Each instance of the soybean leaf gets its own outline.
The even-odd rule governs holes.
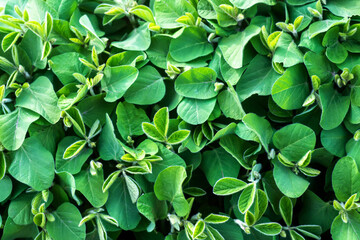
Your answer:
[[[103,169],[97,171],[97,174],[93,175],[91,174],[89,170],[84,170],[79,173],[75,176],[76,189],[82,193],[90,203],[93,207],[98,208],[102,207],[106,202],[108,198],[108,192],[103,192],[102,189],[102,185],[104,181],[103,173]]]
[[[292,222],[293,212],[293,205],[290,198],[289,198],[285,196],[281,198],[279,205],[279,207],[281,215],[285,222],[287,226],[291,226]]]
[[[126,92],[124,96],[125,100],[130,103],[141,105],[148,105],[156,103],[160,101],[164,97],[165,93],[165,85],[163,81],[163,78],[156,69],[150,66],[145,66],[139,70],[139,75],[135,81]]]
[[[173,59],[179,62],[187,62],[195,59],[199,57],[205,56],[213,52],[213,48],[211,44],[207,41],[207,35],[206,31],[202,28],[196,27],[186,27],[180,36],[176,38],[171,40],[169,48],[169,53]]]
[[[319,90],[319,94],[322,107],[322,113],[320,123],[320,125],[323,129],[328,130],[338,127],[340,125],[349,109],[350,103],[350,97],[339,92],[333,88],[333,84],[329,83],[321,86]]]
[[[265,235],[270,236],[274,236],[279,235],[282,229],[281,225],[277,223],[261,223],[254,226],[254,228],[258,231]]]
[[[54,177],[54,160],[52,154],[48,150],[44,148],[40,141],[35,137],[31,137],[26,139],[20,148],[16,151],[12,153],[12,162],[9,168],[9,172],[13,177],[19,181],[24,183],[30,186],[34,189],[40,191],[49,188],[52,184]]]
[[[280,37],[277,43],[275,52],[273,57],[273,61],[283,63],[284,68],[285,67],[290,67],[303,62],[303,55],[301,51],[300,51],[295,43],[292,38],[291,35],[283,32]]]
[[[102,90],[106,92],[105,101],[109,102],[113,102],[122,97],[125,93],[128,88],[133,84],[136,79],[138,75],[138,71],[135,67],[129,66],[120,66],[116,67],[106,67],[104,71],[104,77],[101,82],[101,86]]]
[[[214,86],[216,79],[217,75],[215,71],[210,68],[206,67],[197,68],[186,71],[179,75],[175,82],[175,89],[178,94],[185,97],[199,99],[209,99],[215,97],[218,93],[214,90]]]
[[[9,114],[4,115],[0,115],[0,141],[5,148],[12,151],[19,149],[22,144],[24,140],[28,129],[31,123],[35,121],[39,118],[38,114],[26,109],[22,108],[15,108],[17,109]]]
[[[224,58],[229,65],[233,68],[237,69],[243,66],[243,54],[245,46],[254,36],[258,35],[260,31],[259,27],[254,25],[250,25],[242,31],[241,31],[236,34],[231,35],[228,37],[222,39],[219,44],[219,47],[222,53]]]
[[[190,3],[185,0],[155,0],[154,5],[155,17],[158,25],[163,28],[168,29],[176,28],[181,26],[181,24],[175,21],[178,18],[182,16],[187,12],[188,12],[196,16],[196,10]]]
[[[352,195],[360,192],[360,183],[355,179],[358,179],[360,175],[356,163],[353,158],[347,156],[340,159],[336,164],[333,171],[332,176],[332,185],[337,199],[344,202]]]
[[[144,51],[148,49],[150,45],[151,40],[150,37],[150,32],[148,28],[147,24],[143,24],[139,27],[134,29],[128,36],[125,40],[111,43],[111,46],[118,48],[124,49],[125,50],[140,51]]]
[[[309,88],[305,73],[305,68],[301,65],[296,65],[287,69],[283,75],[279,78],[276,81],[272,87],[272,97],[276,104],[280,106],[283,109],[287,110],[291,110],[301,108],[306,98],[309,94]]]
[[[240,212],[244,214],[244,213],[248,211],[252,205],[255,199],[256,191],[256,184],[252,183],[246,187],[240,195],[238,202],[238,207]]]
[[[135,204],[132,203],[124,178],[118,178],[109,189],[109,196],[105,206],[111,217],[115,218],[121,228],[125,230],[129,230],[133,229],[137,226],[141,219],[141,217],[138,212]]]
[[[85,231],[85,224],[79,227],[78,225],[81,219],[82,219],[81,214],[77,208],[73,204],[66,202],[68,203],[64,203],[57,208],[57,210],[52,213],[54,215],[55,221],[52,222],[48,221],[46,227],[50,236],[54,239],[74,239],[78,240],[85,239],[86,236]]]
[[[240,169],[240,166],[235,159],[222,148],[218,148],[216,149],[203,152],[203,158],[202,162],[200,166],[204,173],[207,179],[211,186],[214,186],[217,181],[222,178],[227,177],[233,177],[233,178],[237,177]]]
[[[128,136],[138,136],[144,134],[141,125],[142,122],[149,122],[149,119],[144,110],[140,108],[137,108],[132,104],[125,102],[119,102],[119,103],[116,109],[117,120],[116,124],[119,132],[123,139],[127,139]]]
[[[239,95],[240,99],[244,100],[254,94],[263,95],[270,95],[272,86],[280,75],[276,72],[274,70],[272,67],[271,61],[267,58],[261,55],[256,55],[249,64],[245,72],[241,77],[237,85],[236,86],[236,90]]]
[[[276,184],[276,185],[283,194],[289,197],[294,198],[300,197],[306,190],[310,184],[307,180],[300,176],[295,174],[292,170],[284,166],[278,161],[274,161],[274,169],[273,174]]]
[[[247,184],[241,180],[234,178],[228,177],[227,177],[219,179],[214,185],[214,189],[213,190],[214,194],[223,196],[228,195],[230,195],[238,192],[242,190],[247,187]]]
[[[310,128],[304,125],[297,123],[289,125],[284,127],[276,132],[273,137],[273,141],[274,145],[278,148],[283,155],[291,161],[297,162],[299,160],[310,150],[314,149],[316,141],[316,137],[314,131]]]
[[[112,122],[108,114],[106,114],[106,122],[104,127],[102,131],[101,132],[99,139],[98,148],[100,156],[103,160],[119,160],[122,158],[120,157],[124,155],[124,152],[114,132],[114,127]]]
[[[177,112],[180,117],[185,121],[191,124],[195,125],[204,123],[210,116],[215,106],[216,102],[216,98],[208,99],[204,100],[188,98],[184,98],[180,103],[177,109]]]
[[[157,199],[155,194],[152,192],[140,196],[137,202],[137,208],[141,214],[143,214],[146,218],[152,222],[154,222],[161,219],[165,219],[167,214],[167,205],[166,201],[161,201]]]
[[[160,172],[155,182],[154,190],[156,197],[160,200],[166,200],[170,202],[173,206],[176,213],[180,216],[185,216],[190,209],[190,207],[183,194],[182,189],[182,184],[186,177],[186,172],[184,167],[178,166],[172,166],[167,168]]]

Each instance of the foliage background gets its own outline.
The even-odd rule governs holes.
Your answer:
[[[312,239],[360,240],[359,194],[360,180],[360,2],[356,0],[157,0],[144,1],[122,0],[5,0],[0,2],[0,70],[0,233],[3,240],[20,238],[43,239],[227,239]]]

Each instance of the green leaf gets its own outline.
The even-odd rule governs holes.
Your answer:
[[[130,198],[132,202],[133,203],[135,204],[140,194],[140,190],[137,182],[130,177],[126,175],[124,175],[126,185],[129,192]],[[128,170],[130,168],[129,166]]]
[[[35,195],[33,194],[22,194],[10,202],[9,208],[8,211],[9,216],[14,222],[15,223],[19,225],[27,225],[32,223],[33,221],[32,205],[32,199],[33,199]]]
[[[321,127],[326,130],[330,130],[339,126],[344,119],[348,111],[350,104],[350,96],[344,95],[340,93],[334,88],[332,83],[328,83],[330,84],[321,85],[319,91],[320,100],[322,107],[322,111],[320,123]]]
[[[214,184],[213,191],[214,194],[222,196],[231,195],[240,191],[247,187],[247,184],[241,180],[234,178],[229,177],[225,177],[220,179]]]
[[[114,132],[114,127],[112,122],[108,114],[106,114],[106,122],[104,127],[101,132],[98,142],[98,148],[100,156],[103,160],[119,160],[122,158],[120,157],[124,155],[124,152]]]
[[[66,149],[63,155],[63,159],[69,159],[74,157],[78,155],[85,146],[87,142],[85,141],[87,140],[80,140],[75,142],[68,147]]]
[[[325,202],[312,192],[308,190],[303,196],[303,206],[301,214],[299,216],[299,220],[301,224],[316,224],[321,226],[323,232],[327,231],[330,227],[333,220],[338,214],[338,213],[330,203]]]
[[[117,121],[116,123],[118,131],[123,139],[127,139],[128,136],[139,136],[144,134],[143,130],[142,129],[142,122],[149,122],[149,119],[146,114],[144,110],[140,108],[136,108],[133,104],[130,104],[126,102],[119,102],[116,109]]]
[[[282,229],[281,225],[277,223],[262,223],[255,225],[254,228],[261,233],[267,236],[274,236],[279,235]]]
[[[326,48],[326,53],[325,53],[328,59],[332,62],[336,64],[340,64],[344,62],[346,59],[348,55],[348,53],[346,49],[343,45],[338,42]]]
[[[291,67],[295,65],[303,62],[303,55],[301,51],[298,48],[296,44],[293,40],[290,34],[286,33],[283,32],[280,37],[277,43],[275,52],[273,58],[273,62],[278,62],[283,63],[284,68],[285,67]]]
[[[291,161],[296,162],[300,160],[309,150],[313,150],[315,146],[316,141],[316,137],[314,131],[310,128],[304,125],[297,123],[291,124],[286,126],[275,132],[273,138],[273,142],[276,148],[280,150],[281,154]]]
[[[54,160],[52,154],[48,150],[44,148],[40,141],[35,137],[31,137],[26,139],[20,148],[16,151],[12,153],[12,160],[11,164],[9,168],[9,173],[17,180],[30,186],[34,189],[38,191],[44,190],[49,188],[52,184],[54,177]]]
[[[355,15],[357,16],[359,15],[360,7],[359,2],[355,0],[347,0],[343,1],[337,0],[329,0],[326,5],[327,10],[328,9],[334,14],[338,16],[345,17],[350,17]]]
[[[94,46],[97,52],[100,53],[104,50],[106,46],[104,42],[98,37],[101,36],[104,34],[97,26],[96,27],[97,23],[96,18],[91,18],[91,21],[88,15],[84,14],[79,19],[79,23],[83,28],[87,30],[87,34],[89,34],[90,40],[90,46],[91,48]],[[92,15],[92,17],[96,17],[94,16]]]
[[[17,32],[10,32],[12,33],[8,33],[2,40],[1,45],[3,51],[5,52],[9,50],[16,42],[21,35],[21,33]]]
[[[256,194],[255,198],[254,213],[255,217],[255,221],[256,221],[260,220],[263,215],[267,209],[268,205],[268,198],[266,194],[263,190],[259,189],[258,188]]]
[[[244,49],[247,43],[254,37],[260,33],[260,29],[259,27],[254,25],[250,25],[242,31],[224,38],[220,41],[219,46],[224,58],[229,65],[233,68],[237,69],[243,66],[243,61]]]
[[[247,186],[240,195],[238,202],[238,207],[240,212],[244,214],[244,213],[248,211],[254,202],[256,193],[256,184],[254,183],[252,183],[248,185]]]
[[[351,135],[346,129],[346,128],[341,125],[339,125],[339,126],[333,129],[329,130],[323,130],[321,133],[321,142],[325,149],[334,155],[338,157],[342,157],[345,156],[345,150],[346,144],[351,137]]]
[[[204,220],[198,220],[196,224],[195,225],[194,230],[192,236],[195,240],[198,237],[204,232],[205,228],[205,224]]]
[[[205,56],[213,52],[213,48],[211,44],[207,41],[207,32],[203,28],[197,27],[186,27],[180,36],[171,40],[169,48],[169,53],[173,59],[179,62],[187,62],[195,59],[199,57]]]
[[[152,174],[148,174],[144,176],[151,182],[155,182],[156,178],[160,172],[169,167],[170,166],[179,166],[186,167],[185,161],[179,156],[165,147],[163,144],[158,143],[157,145],[159,149],[159,151],[156,155],[162,158],[164,160],[160,161],[152,162],[153,169]]]
[[[282,197],[279,203],[279,207],[281,215],[285,222],[287,226],[291,226],[292,222],[293,212],[293,205],[291,199],[285,196],[283,197]]]
[[[25,138],[28,129],[31,123],[35,121],[39,118],[39,115],[29,110],[22,108],[17,108],[9,114],[4,115],[0,115],[0,141],[5,148],[12,151],[19,149],[23,142]]]
[[[106,203],[106,208],[111,217],[115,218],[119,224],[119,227],[125,230],[130,230],[135,228],[141,220],[141,216],[140,216],[135,204],[132,203],[126,183],[124,178],[118,178],[109,189],[109,195],[108,200]]]
[[[227,89],[221,92],[218,96],[218,102],[221,110],[226,117],[231,118],[236,120],[240,120],[244,117],[245,113],[244,109],[243,108],[238,94],[234,91],[229,88],[227,88]]]
[[[256,4],[262,3],[268,5],[275,5],[276,3],[276,1],[274,0],[255,0],[251,1],[243,0],[232,0],[231,2],[237,7],[241,9],[247,9],[251,7]]]
[[[225,177],[229,177],[236,178],[238,175],[240,168],[240,166],[236,160],[222,148],[218,148],[216,149],[203,152],[203,157],[201,165],[201,168],[205,174],[206,177],[211,186],[214,186],[216,182],[220,179]]]
[[[139,75],[135,81],[126,92],[124,96],[125,100],[130,103],[141,105],[150,105],[159,102],[165,95],[165,86],[163,78],[155,68],[151,66],[145,66],[139,70]]]
[[[128,88],[134,83],[138,75],[138,71],[135,67],[129,66],[119,66],[117,67],[106,67],[104,71],[104,77],[101,81],[101,86],[102,90],[106,92],[105,101],[109,102],[113,102],[117,100],[123,96]]]
[[[301,235],[295,231],[294,230],[290,230],[290,235],[292,240],[305,240],[305,238]]]
[[[182,184],[186,177],[186,172],[184,167],[178,166],[172,166],[167,168],[160,172],[155,182],[154,189],[156,196],[159,200],[166,200],[173,204],[174,209],[178,216],[184,216],[189,213],[190,207],[183,194],[182,189]]]
[[[302,105],[309,94],[309,88],[307,80],[307,76],[306,71],[302,65],[295,65],[295,66],[288,68],[285,72],[281,77],[277,79],[272,88],[272,97],[276,104],[280,106],[282,109],[289,110],[298,109],[302,107]]]
[[[38,229],[35,224],[23,225],[18,225],[13,222],[11,218],[7,218],[6,222],[4,224],[4,228],[2,238],[2,240],[10,240],[18,238],[30,238],[28,237],[34,238],[36,237],[38,233]]]
[[[319,34],[327,31],[331,28],[335,26],[344,24],[347,20],[345,19],[340,20],[336,20],[326,19],[328,20],[318,21],[317,21],[313,23],[309,26],[309,32],[310,38],[313,38]]]
[[[211,214],[213,213],[209,214],[206,218],[205,216],[204,220],[206,223],[215,224],[221,224],[227,222],[230,218],[227,216],[216,214]]]
[[[276,185],[283,194],[289,197],[293,198],[297,198],[301,196],[306,190],[308,187],[310,183],[306,180],[300,176],[295,174],[292,170],[284,166],[278,161],[274,161],[274,169],[273,174],[276,184]]]
[[[353,158],[347,156],[340,159],[336,164],[332,173],[332,186],[334,190],[336,196],[338,200],[344,202],[352,195],[360,192],[360,184],[358,180],[357,180],[360,176],[357,165]]]
[[[311,52],[313,51],[308,51],[304,56],[304,63],[307,69],[310,76],[316,75],[317,76],[321,79],[321,82],[326,82],[332,78],[333,78],[332,72],[334,72],[333,67],[325,55],[317,53]]]
[[[13,187],[12,181],[11,181],[10,177],[6,176],[0,180],[0,202],[1,202],[7,199],[11,194]]]
[[[154,124],[157,130],[162,136],[166,138],[169,126],[169,111],[167,107],[165,107],[160,109],[159,109],[154,116],[154,120],[153,118]]]
[[[78,5],[76,0],[50,0],[46,2],[46,3],[55,10],[58,14],[60,19],[67,20],[69,20],[73,13],[77,7],[77,5]]]
[[[251,170],[249,163],[245,157],[244,159],[244,154],[247,149],[251,147],[251,143],[247,142],[235,135],[228,135],[221,138],[219,143],[222,148],[223,148],[235,158],[240,164],[240,165],[246,169]]]
[[[46,228],[50,236],[55,240],[65,239],[84,240],[86,236],[86,232],[85,225],[79,227],[78,225],[82,218],[81,214],[75,206],[70,203],[64,203],[58,207],[56,211],[52,212],[56,221],[52,221],[54,222],[47,221]]]
[[[183,25],[175,21],[177,19],[182,16],[187,12],[191,13],[194,16],[196,16],[196,10],[188,1],[184,0],[156,0],[154,3],[154,8],[156,21],[159,26],[166,29],[171,29],[179,27]]]
[[[41,60],[43,60],[47,58],[51,52],[52,48],[52,46],[49,41],[46,41],[44,44],[42,51],[41,58]]]
[[[45,37],[44,29],[42,28],[41,24],[35,21],[29,21],[25,23],[26,27],[27,27],[34,33],[38,36],[41,38],[39,39],[44,39]]]
[[[270,60],[264,56],[260,55],[256,55],[249,64],[245,72],[241,77],[239,81],[236,86],[236,90],[241,100],[245,100],[252,95],[255,94],[262,96],[271,95],[271,89],[273,85],[280,75],[272,68],[272,65]]]
[[[260,117],[253,113],[248,113],[250,114],[245,115],[243,119],[243,122],[249,130],[250,129],[253,133],[257,134],[256,135],[259,139],[266,152],[269,153],[269,149],[268,146],[271,141],[272,135],[273,135],[273,131],[271,126],[269,122],[265,119],[261,117]]]
[[[178,94],[185,97],[199,99],[207,99],[215,97],[217,93],[214,89],[214,83],[215,85],[217,75],[215,71],[210,68],[206,67],[202,67],[200,68],[196,68],[186,71],[179,75],[175,82],[175,89]]]
[[[111,46],[118,48],[125,49],[123,50],[140,51],[144,51],[148,49],[150,45],[151,41],[150,31],[148,28],[148,24],[143,24],[139,26],[141,27],[136,28],[130,32],[130,33],[125,40],[121,41],[115,41],[111,43]]]
[[[143,132],[150,138],[156,141],[163,142],[167,141],[166,140],[166,138],[161,134],[160,133],[156,127],[152,124],[145,122],[143,122],[142,125]]]
[[[7,169],[7,164],[5,156],[6,155],[2,152],[0,152],[0,182],[3,179],[6,173]]]
[[[152,22],[155,23],[155,20],[152,12],[151,9],[143,5],[138,5],[132,8],[131,8],[130,12],[143,19],[148,22]]]
[[[185,121],[190,124],[195,125],[204,123],[210,116],[215,106],[216,102],[216,98],[209,99],[203,100],[198,99],[184,98],[180,103],[177,109],[177,112],[180,117]]]
[[[16,102],[16,106],[26,108],[35,112],[39,114],[46,119],[49,123],[55,124],[60,119],[60,115],[61,111],[57,105],[58,99],[53,89],[53,87],[49,79],[46,77],[41,76],[34,81],[28,88],[22,90],[22,91]]]
[[[108,198],[108,191],[104,192],[102,191],[102,187],[104,180],[103,173],[102,169],[98,170],[96,175],[92,175],[89,170],[84,170],[75,176],[76,189],[82,193],[90,203],[93,207],[98,208],[102,207],[106,202]]]
[[[174,132],[168,137],[167,142],[168,144],[175,145],[180,143],[184,141],[190,135],[190,131],[188,130],[179,130]]]
[[[83,75],[86,75],[89,71],[89,69],[79,61],[79,58],[85,57],[84,56],[76,52],[66,52],[55,56],[50,59],[50,63],[51,69],[61,82],[61,83],[65,85],[71,83],[77,83],[77,80],[73,77],[73,73],[79,73]]]
[[[149,221],[154,222],[158,220],[161,220],[166,218],[168,209],[166,201],[162,201],[158,200],[153,192],[149,192],[151,193],[146,193],[139,197],[137,201],[137,208],[141,214],[143,214]]]
[[[360,233],[360,215],[355,210],[348,212],[347,216],[348,220],[348,223],[344,223],[339,214],[334,220],[331,227],[331,232],[332,238],[335,240],[350,239],[359,239]]]
[[[70,136],[68,136],[64,138],[59,142],[56,154],[56,170],[59,172],[65,171],[70,173],[73,174],[79,173],[83,165],[91,155],[93,152],[93,150],[89,148],[84,149],[76,155],[69,159],[64,159],[63,156],[65,152],[66,149],[73,143],[79,141],[79,137]]]

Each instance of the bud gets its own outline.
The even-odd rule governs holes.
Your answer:
[[[217,92],[221,90],[223,88],[224,84],[225,83],[217,82],[213,85],[215,86],[214,91]]]
[[[315,101],[315,95],[313,91],[305,100],[302,106],[305,107],[312,105]]]
[[[311,78],[312,86],[314,91],[317,91],[319,89],[321,82],[320,78],[316,75],[312,75]]]
[[[358,141],[360,138],[360,129],[358,129],[355,133],[353,138],[354,138],[355,141]]]
[[[148,27],[151,31],[153,31],[157,32],[161,30],[161,27],[157,25],[154,23],[150,23]]]

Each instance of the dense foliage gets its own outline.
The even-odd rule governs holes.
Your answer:
[[[3,240],[26,238],[64,240],[98,239],[175,240],[266,240],[285,239],[292,240],[313,239],[360,240],[360,16],[360,1],[354,0],[126,0],[1,0],[0,5],[0,105],[0,235]]]

